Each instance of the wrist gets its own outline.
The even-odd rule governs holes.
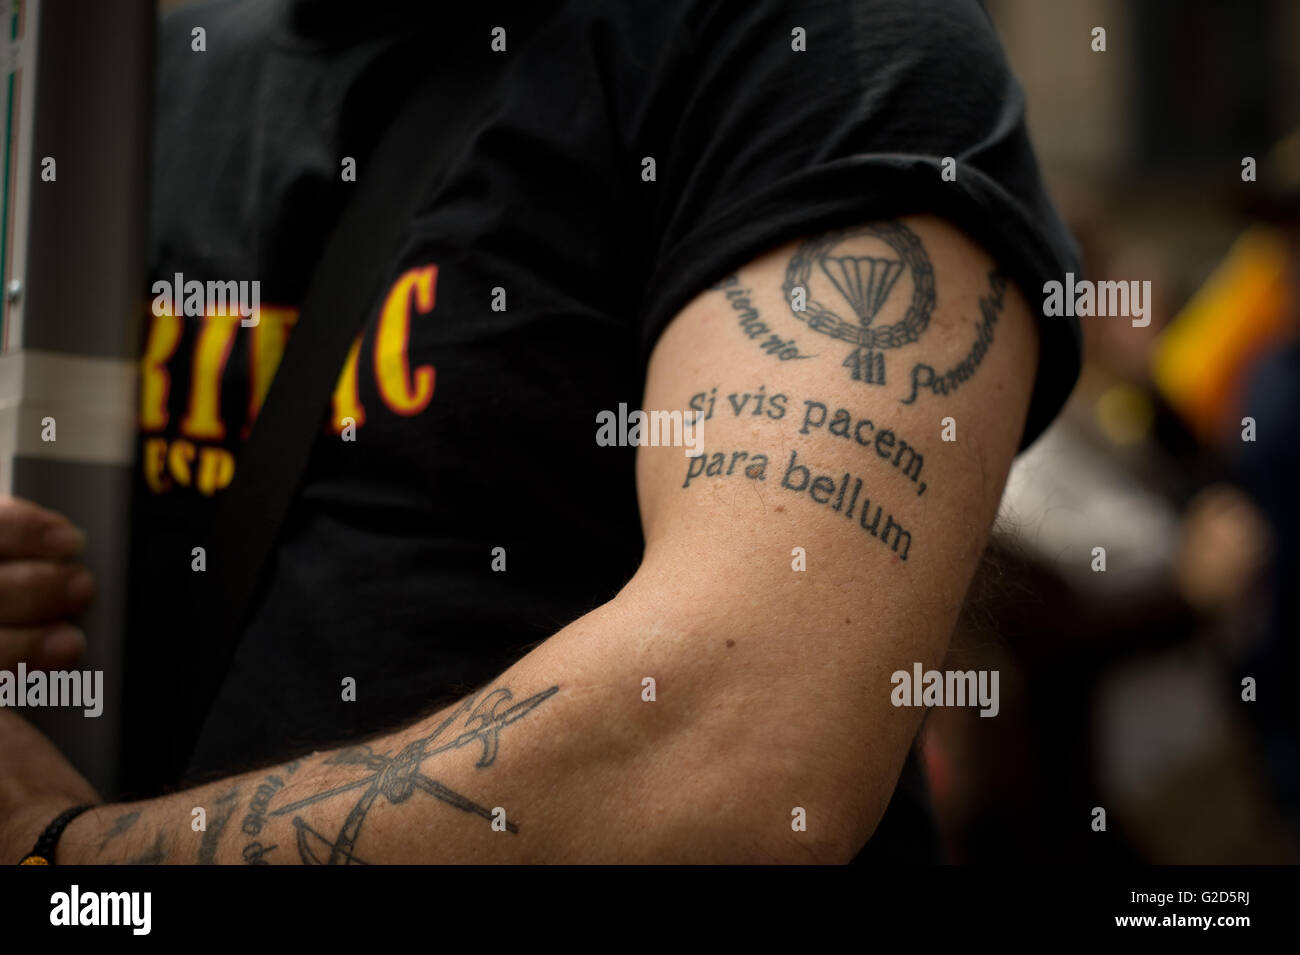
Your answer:
[[[64,838],[68,828],[87,815],[91,810],[83,804],[70,803],[66,800],[39,803],[14,814],[11,832],[16,833],[22,847],[17,861],[22,861],[26,864],[66,864],[70,862],[69,855],[64,849]]]
[[[101,838],[105,817],[111,807],[99,805],[81,814],[71,821],[64,830],[57,844],[57,865],[77,865],[90,863]]]

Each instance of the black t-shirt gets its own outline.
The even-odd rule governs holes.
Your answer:
[[[648,353],[665,324],[699,291],[776,244],[822,230],[910,213],[933,212],[963,227],[1035,301],[1044,281],[1078,268],[1072,244],[1042,188],[1023,124],[1023,100],[984,12],[973,0],[547,2],[526,7],[477,2],[452,15],[432,4],[220,0],[171,13],[160,30],[151,280],[260,280],[261,321],[151,315],[144,351],[128,697],[128,786],[142,789],[195,773],[223,772],[390,727],[491,679],[529,647],[615,595],[637,567],[642,551],[631,450],[596,446],[596,412],[639,403]],[[314,264],[348,194],[340,185],[347,157],[364,177],[367,153],[418,78],[454,62],[482,72],[463,108],[482,115],[407,227],[408,241],[346,367],[250,624],[196,749],[168,716],[186,706],[185,674],[206,660],[190,636],[203,609],[187,599],[193,561],[292,328]],[[1078,325],[1043,319],[1041,361],[1025,442],[1055,415],[1078,374]],[[957,159],[957,181],[941,179],[942,158]],[[355,703],[340,699],[343,678],[356,680]],[[343,417],[355,421],[351,442],[334,433]],[[505,53],[490,49],[496,26],[505,27]],[[493,548],[505,548],[506,572],[493,571]],[[194,51],[193,28],[202,26],[206,51]],[[643,179],[644,157],[655,159],[655,181]]]

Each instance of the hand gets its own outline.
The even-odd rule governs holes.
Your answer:
[[[0,669],[13,669],[21,660],[34,669],[58,669],[74,663],[86,648],[84,634],[69,622],[92,601],[95,586],[92,574],[73,560],[84,548],[85,536],[63,516],[21,499],[0,497]]]
[[[93,788],[62,755],[47,738],[24,719],[8,709],[0,709],[0,865],[14,865],[30,851],[39,835],[59,814],[75,805],[100,803],[100,798]]]

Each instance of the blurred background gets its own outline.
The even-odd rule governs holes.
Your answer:
[[[1080,243],[1089,279],[1151,282],[1150,326],[1134,328],[1129,318],[1083,317],[1086,368],[1064,416],[1015,464],[993,542],[968,602],[947,667],[1000,670],[1002,710],[994,720],[962,708],[931,709],[920,742],[948,862],[990,863],[1041,860],[1171,863],[1294,863],[1300,856],[1300,699],[1296,692],[1296,642],[1300,635],[1300,343],[1300,4],[1289,0],[986,0],[1028,98],[1030,127],[1050,189]],[[1106,837],[1092,830],[1094,808],[1105,809]],[[1106,51],[1092,50],[1095,27],[1105,28]],[[1105,571],[1098,571],[1094,548],[1105,550]]]

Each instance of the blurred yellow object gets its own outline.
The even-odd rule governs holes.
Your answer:
[[[1201,439],[1211,443],[1227,426],[1229,418],[1237,409],[1242,376],[1256,357],[1290,333],[1288,318],[1294,292],[1288,285],[1288,247],[1280,232],[1258,225],[1242,233],[1215,271],[1161,334],[1152,357],[1152,376],[1163,396]]]
[[[1126,384],[1117,384],[1106,389],[1098,398],[1095,410],[1098,427],[1111,442],[1123,446],[1132,446],[1146,439],[1150,432],[1155,416],[1154,406],[1147,394],[1140,389]]]

